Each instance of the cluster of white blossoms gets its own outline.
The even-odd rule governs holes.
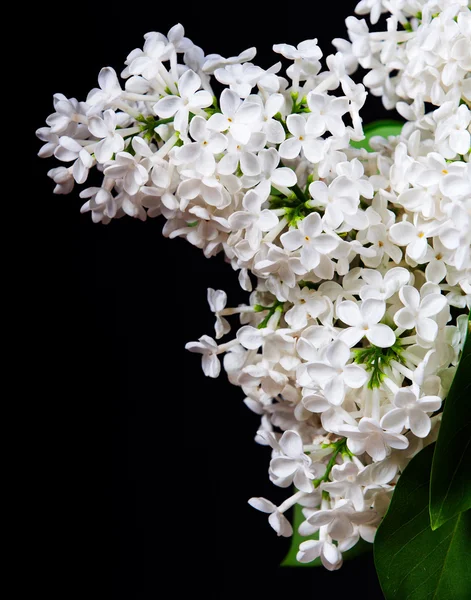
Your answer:
[[[208,302],[216,317],[215,334],[187,344],[188,350],[201,354],[204,374],[217,378],[223,365],[231,383],[242,388],[247,406],[262,417],[256,441],[273,448],[268,475],[275,485],[296,490],[279,507],[264,498],[251,498],[250,505],[263,512],[278,535],[290,536],[293,528],[283,513],[298,503],[305,517],[298,533],[311,537],[299,545],[298,560],[307,563],[319,557],[329,570],[340,568],[343,553],[361,538],[371,543],[401,472],[412,456],[436,437],[442,403],[449,388],[464,340],[471,297],[471,170],[470,157],[471,87],[471,13],[466,0],[361,0],[356,11],[374,23],[388,10],[387,31],[370,32],[365,20],[347,18],[349,41],[334,39],[337,53],[326,57],[324,70],[316,39],[303,41],[296,47],[280,43],[272,49],[290,64],[282,76],[280,62],[265,70],[252,63],[255,48],[234,57],[207,56],[185,36],[180,24],[165,34],[148,32],[144,46],[129,53],[121,82],[112,68],[104,68],[84,103],[55,94],[54,111],[37,135],[44,143],[40,156],[54,156],[65,164],[49,171],[60,195],[85,182],[92,166],[104,175],[100,186],[86,188],[80,194],[94,221],[105,223],[124,214],[144,220],[161,214],[165,217],[164,236],[184,237],[210,257],[222,251],[250,295],[249,304],[229,309],[224,291],[208,289]],[[390,108],[396,107],[407,121],[400,136],[372,139],[372,153],[351,144],[364,139],[361,114],[368,88]],[[351,78],[358,65],[368,70],[362,85]],[[230,341],[215,341],[229,334],[238,317],[240,326]]]

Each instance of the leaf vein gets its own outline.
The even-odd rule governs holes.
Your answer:
[[[471,439],[468,439],[460,458],[450,478],[446,491],[445,495],[443,497],[437,517],[436,522],[439,522],[443,509],[445,502],[448,497],[452,483],[453,483],[456,473],[463,460],[467,449],[471,442]]]

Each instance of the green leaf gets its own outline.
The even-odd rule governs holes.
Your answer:
[[[471,596],[471,570],[468,565],[471,552],[471,511],[465,512],[450,520],[436,532],[431,529],[428,508],[430,475],[434,445],[427,447],[414,457],[400,477],[393,495],[389,509],[377,532],[374,545],[375,564],[382,589],[386,600],[469,600]]]
[[[468,331],[460,362],[444,405],[442,419],[433,459],[430,490],[430,514],[432,529],[437,529],[450,519],[463,511],[471,508],[471,483],[470,470],[471,458],[471,335],[470,331],[471,323],[468,317]]]
[[[374,136],[381,136],[386,138],[393,135],[399,135],[403,127],[403,123],[393,120],[379,120],[364,126],[363,128],[365,135],[365,139],[358,142],[351,142],[351,145],[356,148],[364,148],[368,151],[373,151],[369,145],[369,140]]]
[[[293,527],[294,531],[289,551],[281,564],[282,567],[313,567],[322,566],[320,558],[317,559],[310,563],[299,563],[296,559],[299,546],[303,541],[314,539],[318,539],[318,531],[313,535],[306,537],[300,536],[298,532],[298,527],[304,520],[302,513],[302,507],[299,505],[295,505],[293,512]],[[366,552],[371,551],[373,547],[372,544],[368,543],[361,539],[352,549],[342,554],[344,560],[348,560]]]

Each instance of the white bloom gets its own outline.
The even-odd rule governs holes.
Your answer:
[[[278,167],[280,157],[278,153],[273,147],[267,150],[261,150],[258,155],[261,173],[258,179],[259,183],[255,189],[260,196],[264,200],[268,198],[272,186],[279,188],[290,188],[297,184],[297,178],[296,174],[293,170],[286,167]]]
[[[216,378],[219,376],[221,367],[220,362],[217,356],[218,346],[212,338],[206,335],[200,337],[198,342],[190,342],[185,345],[185,348],[191,352],[202,354],[202,367],[205,375],[212,378]]]
[[[394,267],[385,272],[384,277],[379,272],[372,269],[363,269],[360,276],[365,283],[360,289],[359,294],[362,300],[373,298],[385,301],[389,299],[404,286],[408,284],[410,280],[410,272],[401,267]]]
[[[47,174],[53,180],[56,185],[53,191],[56,194],[68,194],[73,189],[74,185],[74,179],[73,175],[72,170],[64,167],[56,167],[56,168],[49,170]]]
[[[219,314],[225,307],[227,302],[227,294],[222,290],[215,290],[212,288],[208,288],[207,293],[207,299],[211,310],[216,316],[215,328],[216,334],[216,339],[220,339],[224,335],[230,332],[230,326],[227,320]]]
[[[55,150],[59,144],[59,136],[52,132],[51,128],[47,127],[43,127],[36,130],[36,135],[41,141],[45,142],[38,153],[39,158],[48,158],[53,155]]]
[[[363,491],[366,481],[362,477],[357,464],[351,461],[346,461],[341,465],[334,465],[331,472],[332,482],[322,482],[321,489],[327,491],[331,496],[342,497],[352,502],[356,511],[363,511],[365,504]]]
[[[399,389],[395,395],[393,402],[395,408],[387,412],[381,420],[381,426],[387,430],[399,433],[405,428],[410,429],[414,435],[420,438],[424,438],[429,434],[431,427],[431,422],[428,413],[435,412],[440,408],[442,401],[439,396],[420,396],[419,386],[415,385]]]
[[[287,117],[287,127],[292,136],[284,141],[279,148],[280,157],[287,159],[293,159],[297,157],[302,150],[309,161],[316,163],[320,161],[324,155],[324,142],[320,137],[323,132],[322,128],[318,124],[311,116],[307,118],[297,114],[292,114]]]
[[[345,133],[345,126],[342,120],[342,115],[348,111],[349,105],[347,98],[331,98],[325,95],[312,92],[307,96],[308,105],[311,112],[309,119],[311,123],[311,128],[320,132],[319,136],[329,130],[334,135],[340,137]]]
[[[374,511],[369,510],[356,512],[353,505],[349,500],[342,499],[330,510],[317,510],[302,523],[299,528],[300,535],[311,535],[321,527],[326,526],[327,534],[336,540],[342,540],[350,537],[354,534],[354,529],[353,525],[358,525],[370,522],[376,515]]]
[[[406,437],[400,434],[390,431],[385,431],[378,422],[370,418],[363,417],[360,421],[357,427],[350,425],[345,425],[338,427],[338,433],[343,436],[347,437],[347,445],[350,451],[354,454],[360,454],[367,453],[376,461],[381,461],[389,454],[390,448],[402,450],[408,447],[409,443]]]
[[[431,317],[435,316],[447,305],[446,297],[438,293],[427,294],[421,298],[421,295],[417,289],[408,285],[403,287],[399,291],[399,295],[404,307],[397,311],[394,317],[395,324],[404,329],[410,329],[415,328],[419,336],[428,342],[433,342],[438,334],[438,325]]]
[[[259,175],[261,170],[257,153],[264,148],[266,141],[265,135],[260,132],[252,132],[247,142],[243,143],[237,140],[230,134],[227,136],[229,141],[227,151],[224,157],[218,162],[218,172],[224,175],[233,174],[239,166],[243,174],[248,177],[255,177]]]
[[[366,240],[371,243],[369,249],[374,250],[375,255],[371,257],[366,256],[363,261],[366,266],[371,267],[378,267],[383,260],[385,254],[388,256],[397,264],[402,260],[402,252],[398,246],[392,243],[389,238],[386,226],[382,223],[370,225],[366,231]]]
[[[56,112],[49,116],[46,120],[47,125],[50,127],[50,131],[54,134],[73,135],[79,121],[82,120],[87,111],[88,106],[84,103],[79,103],[75,98],[69,99],[62,94],[54,94],[54,108]],[[86,118],[83,120],[86,122]]]
[[[219,82],[230,87],[240,98],[245,98],[250,95],[252,89],[260,78],[266,73],[259,67],[249,63],[244,64],[227,65],[223,68],[219,68],[215,70],[214,75]]]
[[[295,60],[303,59],[311,61],[319,60],[322,56],[322,53],[317,44],[317,39],[311,39],[299,43],[297,47],[287,44],[277,44],[273,46],[273,51],[283,55],[286,59]]]
[[[396,340],[394,333],[389,326],[379,323],[385,314],[386,306],[384,301],[374,298],[368,298],[362,302],[361,306],[352,301],[348,300],[340,303],[337,307],[337,315],[339,319],[350,327],[341,331],[339,339],[345,342],[349,347],[353,347],[365,336],[371,344],[382,348],[386,348],[393,345]]]
[[[342,556],[337,546],[327,539],[321,540],[308,540],[301,543],[296,558],[301,563],[309,563],[320,557],[323,566],[330,571],[337,570],[342,565]]]
[[[273,212],[268,209],[261,209],[263,202],[262,198],[252,189],[245,194],[242,204],[244,210],[234,212],[228,219],[230,227],[234,231],[245,229],[245,236],[243,241],[239,241],[235,246],[235,252],[242,257],[251,258],[259,248],[262,237],[262,232],[270,231],[279,223],[278,218]]]
[[[250,61],[255,57],[256,53],[256,48],[252,47],[231,58],[225,58],[217,54],[213,54],[206,56],[204,63],[203,70],[206,73],[214,73],[217,68],[223,67],[227,65],[232,65],[239,64]]]
[[[261,107],[262,129],[263,132],[266,136],[267,142],[274,144],[280,144],[286,139],[285,131],[280,121],[274,118],[275,115],[283,111],[285,103],[285,99],[283,95],[279,93],[274,93],[269,96],[264,105],[260,96],[252,95],[247,99],[251,102],[259,103]]]
[[[268,519],[270,526],[274,529],[278,536],[291,537],[293,530],[291,525],[287,518],[283,515],[273,503],[263,498],[257,498],[253,497],[247,502],[254,508],[265,513],[269,513],[269,517]]]
[[[128,67],[122,74],[122,76],[137,75],[142,75],[146,80],[151,81],[163,72],[161,63],[169,59],[171,55],[175,52],[173,45],[168,43],[168,39],[163,35],[157,32],[151,32],[145,35],[145,41],[143,50],[136,49],[128,55],[126,63]]]
[[[342,341],[336,339],[328,348],[325,354],[325,362],[313,362],[308,365],[307,369],[311,378],[321,386],[324,394],[329,403],[335,405],[339,405],[343,402],[346,390],[346,386],[355,389],[361,388],[365,384],[368,379],[368,375],[364,369],[358,365],[346,363],[350,360],[350,348]],[[307,408],[308,404],[304,403]]]
[[[436,284],[441,282],[447,275],[447,265],[453,265],[455,252],[446,248],[437,236],[433,241],[433,247],[428,246],[424,259],[427,264],[425,271],[426,280]]]
[[[228,141],[226,137],[220,133],[212,131],[207,127],[207,122],[202,116],[195,116],[190,122],[189,132],[194,142],[185,144],[176,150],[175,157],[180,164],[186,165],[194,163],[197,171],[202,174],[208,176],[214,173],[216,166],[216,162],[214,156],[220,154],[226,149]]]
[[[144,166],[139,163],[132,155],[127,152],[119,152],[116,157],[114,162],[105,168],[105,175],[109,177],[122,179],[124,188],[130,195],[134,195],[138,192],[140,187],[146,183],[148,179],[148,173]]]
[[[416,262],[420,262],[424,259],[427,249],[427,238],[436,235],[440,228],[440,224],[433,222],[427,222],[422,220],[418,217],[414,218],[415,224],[405,220],[399,222],[393,225],[389,231],[389,235],[392,242],[400,246],[407,246],[406,251],[407,256]]]
[[[168,42],[171,43],[175,50],[180,53],[188,51],[193,45],[190,39],[184,36],[185,32],[183,26],[179,23],[175,25],[168,31],[167,36]]]
[[[201,77],[191,70],[187,70],[180,78],[178,82],[178,86],[179,96],[173,95],[167,96],[158,101],[154,106],[154,110],[159,117],[164,118],[169,118],[174,117],[174,122],[175,130],[181,132],[187,132],[189,113],[192,112],[198,114],[202,108],[205,108],[211,105],[213,101],[211,94],[205,90],[200,90],[201,84]]]
[[[382,12],[385,12],[385,8],[383,6],[384,0],[360,0],[360,2],[356,5],[355,10],[356,13],[362,15],[369,14],[371,23],[375,25],[378,21]]]
[[[359,197],[358,191],[350,183],[347,177],[343,176],[339,176],[334,179],[332,183],[328,186],[322,181],[314,181],[309,188],[309,192],[313,199],[310,204],[314,206],[319,206],[325,209],[324,219],[327,226],[332,229],[338,229],[344,220],[353,220],[358,213]]]
[[[218,179],[205,176],[201,173],[199,175],[182,181],[177,189],[177,193],[183,201],[183,209],[188,205],[189,201],[193,200],[199,196],[211,207],[223,208],[230,204],[230,196],[227,191]]]
[[[81,212],[92,212],[92,219],[96,222],[100,222],[112,218],[116,215],[118,207],[117,203],[111,192],[103,187],[91,187],[81,191],[80,198],[84,198],[88,199],[81,208]]]
[[[311,481],[314,479],[314,475],[310,470],[311,460],[303,451],[303,445],[302,440],[298,433],[294,431],[289,430],[284,432],[279,441],[280,452],[281,454],[272,459],[270,463],[270,471],[277,477],[281,478],[285,481],[293,482],[296,488],[301,491],[309,493],[313,489]]]
[[[403,468],[422,446],[437,436],[442,404],[459,360],[467,330],[467,317],[450,309],[471,306],[471,14],[466,0],[361,0],[355,10],[379,25],[370,32],[366,19],[347,18],[349,40],[334,39],[337,52],[326,57],[324,70],[316,39],[273,47],[292,63],[281,74],[281,61],[266,70],[253,63],[254,47],[232,58],[209,55],[187,38],[180,23],[166,33],[147,32],[143,49],[136,48],[127,56],[123,89],[113,68],[103,68],[85,103],[56,93],[53,112],[36,134],[44,144],[38,154],[68,163],[47,173],[56,183],[55,193],[64,194],[85,181],[93,166],[100,181],[79,193],[93,221],[106,224],[125,215],[142,220],[159,215],[164,216],[163,236],[183,237],[209,257],[220,253],[237,274],[242,289],[252,292],[248,302],[228,309],[225,291],[209,288],[207,298],[215,319],[215,339],[205,335],[185,348],[202,355],[203,373],[216,378],[221,371],[220,355],[230,383],[243,389],[246,405],[262,419],[254,440],[272,449],[268,478],[281,489],[294,484],[299,490],[278,506],[263,498],[252,498],[248,503],[265,513],[278,536],[293,534],[285,512],[298,503],[304,516],[300,535],[318,534],[318,539],[302,542],[297,557],[300,562],[321,561],[330,571],[341,567],[343,554],[361,538],[372,542]],[[395,108],[407,121],[398,135],[370,137],[368,150],[356,146],[365,139],[362,108],[367,96],[365,85],[389,109]],[[218,345],[217,340],[231,331],[226,316],[237,314],[241,324],[231,340]],[[349,77],[359,66],[366,72],[361,85]],[[386,11],[385,28],[378,20]]]
[[[448,113],[445,118],[439,121],[435,135],[435,140],[437,144],[437,148],[444,158],[452,159],[458,154],[463,155],[470,152],[471,140],[471,135],[469,129],[471,121],[471,112],[465,104],[461,105],[457,110],[453,112],[453,103],[447,103],[442,105],[441,109]],[[438,117],[438,110],[434,113]],[[443,113],[439,113],[440,118]]]
[[[216,113],[211,116],[208,122],[208,127],[213,130],[223,132],[230,131],[233,138],[242,144],[246,144],[249,140],[252,132],[250,125],[259,119],[261,111],[259,104],[247,101],[242,101],[238,95],[231,90],[226,89],[221,93],[220,102],[221,113]]]
[[[269,244],[269,249],[266,259],[256,262],[254,266],[255,271],[261,274],[266,275],[273,273],[277,273],[280,279],[290,288],[294,287],[296,283],[296,274],[304,274],[306,271],[302,266],[300,259],[291,255],[292,254],[276,246]]]
[[[339,239],[329,234],[321,233],[323,229],[321,218],[318,213],[312,213],[305,218],[297,223],[297,229],[292,229],[288,232],[284,233],[280,238],[284,248],[291,251],[301,248],[300,255],[301,261],[306,270],[315,270],[317,276],[328,279],[332,278],[333,272],[333,266],[324,266],[324,272],[322,272],[322,266],[317,272],[316,269],[322,261],[327,262],[326,255],[335,250],[339,243]]]
[[[308,320],[317,318],[327,310],[327,303],[325,298],[321,293],[313,291],[306,287],[300,290],[298,287],[293,289],[293,293],[290,297],[290,301],[294,302],[293,306],[285,313],[284,318],[293,330],[298,330],[306,327]],[[308,330],[303,330],[303,337],[305,333]],[[303,357],[298,351],[299,354]]]
[[[96,110],[100,110],[109,106],[123,93],[116,73],[111,67],[106,67],[100,70],[98,78],[99,88],[92,89],[87,98],[87,103]]]
[[[117,130],[118,120],[116,113],[112,110],[106,110],[103,115],[103,119],[98,116],[90,116],[88,125],[90,132],[97,138],[102,139],[96,146],[94,152],[96,158],[99,163],[104,163],[110,160],[115,153],[121,152],[124,148],[124,140]]]

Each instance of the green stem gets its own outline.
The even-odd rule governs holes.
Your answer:
[[[304,193],[298,185],[298,183],[290,188],[295,194],[298,199],[302,202],[304,203],[308,201],[308,199]]]
[[[255,305],[260,308],[256,308],[256,312],[260,312],[263,310],[267,310],[269,311],[267,315],[263,320],[258,326],[258,329],[266,328],[270,319],[274,314],[276,310],[282,312],[284,303],[277,300],[272,307],[263,307],[260,305]]]
[[[323,476],[313,481],[314,488],[317,488],[323,482],[329,481],[330,474],[332,470],[336,463],[337,458],[339,454],[346,454],[351,455],[346,445],[347,439],[343,438],[329,446],[333,448],[333,453],[328,463],[327,462],[326,470]]]

